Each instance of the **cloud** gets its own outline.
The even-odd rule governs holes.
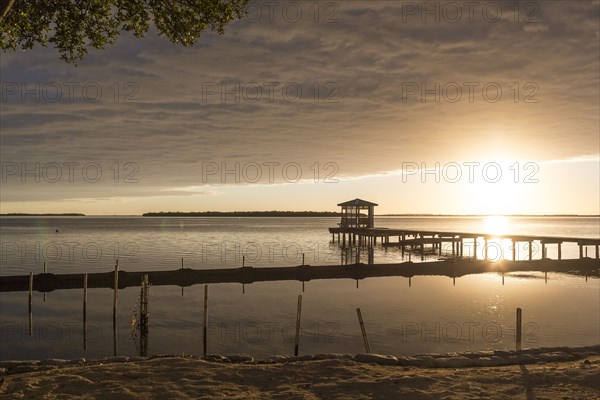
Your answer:
[[[292,22],[281,13],[290,2],[278,3],[271,23],[263,1],[257,22],[243,21],[230,24],[224,36],[206,32],[193,48],[177,47],[152,32],[141,41],[125,33],[114,47],[92,52],[77,68],[63,63],[53,50],[41,48],[25,53],[4,54],[1,60],[3,89],[1,159],[19,163],[78,161],[82,164],[96,162],[106,166],[131,162],[138,165],[145,189],[109,188],[117,196],[144,196],[173,188],[201,186],[204,163],[298,163],[306,170],[315,163],[339,165],[339,176],[352,177],[396,170],[403,161],[471,160],[509,149],[516,158],[542,160],[599,154],[599,90],[598,1],[536,2],[535,22],[522,22],[533,11],[521,9],[517,16],[505,3],[482,2],[471,22],[465,9],[459,22],[450,22],[447,15],[426,15],[426,19],[406,8],[408,3],[425,6],[418,2],[351,2],[333,2],[335,8],[318,10],[317,23],[312,3],[295,2],[302,10],[300,21]],[[44,189],[44,198],[98,197],[108,187],[79,184]],[[14,182],[5,182],[11,201],[34,198],[35,190]],[[45,101],[43,90],[57,84],[65,93],[76,83],[72,96],[57,102]],[[503,16],[490,22],[481,13],[486,4],[499,5]],[[36,95],[22,97],[24,91],[35,87],[41,85]],[[497,102],[489,99],[499,87],[503,96]],[[16,94],[6,93],[9,84],[18,84]],[[456,86],[462,90],[460,100],[453,102]]]

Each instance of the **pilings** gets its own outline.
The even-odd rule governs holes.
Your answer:
[[[474,260],[482,258],[486,260],[490,259],[489,247],[496,247],[502,251],[504,247],[500,243],[505,240],[510,240],[511,244],[508,250],[512,252],[512,261],[525,260],[529,261],[548,258],[547,244],[557,244],[558,248],[557,260],[563,260],[562,243],[574,243],[579,246],[579,259],[588,258],[588,247],[593,247],[593,257],[600,260],[600,239],[559,237],[527,235],[503,235],[456,232],[429,231],[382,228],[329,228],[330,232],[338,234],[338,243],[341,234],[342,247],[375,247],[380,239],[379,243],[384,247],[398,247],[403,258],[406,251],[412,252],[417,251],[423,261],[428,254],[442,256],[444,253],[443,248],[447,249],[445,253],[453,258],[465,256],[465,247],[469,247],[468,255]],[[525,257],[519,257],[518,250],[520,245],[527,251]],[[391,242],[389,237],[398,237],[398,242]],[[481,249],[481,240],[483,238],[483,249]]]

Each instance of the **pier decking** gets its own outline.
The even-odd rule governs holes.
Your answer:
[[[528,235],[496,234],[418,230],[381,228],[332,227],[328,230],[332,235],[332,242],[337,241],[342,247],[351,246],[368,247],[376,245],[379,238],[382,245],[388,247],[399,247],[403,254],[407,248],[411,250],[418,249],[423,257],[426,245],[430,245],[431,250],[441,253],[443,244],[448,244],[452,257],[462,257],[464,253],[464,246],[468,245],[473,247],[473,258],[477,260],[477,250],[479,239],[483,239],[484,259],[488,259],[488,241],[493,240],[512,240],[512,260],[516,261],[516,249],[518,243],[528,243],[528,260],[532,260],[534,244],[539,244],[541,250],[539,259],[546,259],[547,245],[556,244],[557,248],[558,260],[562,260],[562,243],[574,243],[579,246],[579,258],[586,256],[587,248],[592,247],[595,251],[595,258],[600,260],[600,239]],[[397,242],[389,241],[397,237]]]

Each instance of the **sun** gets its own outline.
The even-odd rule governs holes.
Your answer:
[[[509,222],[509,218],[505,216],[500,216],[494,215],[496,216],[487,216],[484,220],[484,233],[490,234],[501,235],[508,234],[510,226]]]

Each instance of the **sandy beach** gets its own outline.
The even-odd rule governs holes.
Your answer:
[[[396,398],[425,399],[597,399],[600,395],[600,355],[597,346],[581,351],[559,352],[553,351],[528,353],[500,352],[493,354],[409,357],[400,357],[369,355],[323,355],[288,358],[282,356],[263,361],[243,360],[236,362],[218,355],[208,358],[167,356],[146,358],[124,357],[93,361],[73,360],[50,360],[30,363],[4,362],[5,369],[0,394],[1,399],[89,399],[179,399],[183,398],[206,399],[391,399]],[[484,360],[488,364],[511,364],[494,366],[452,367],[463,365],[481,365]]]

